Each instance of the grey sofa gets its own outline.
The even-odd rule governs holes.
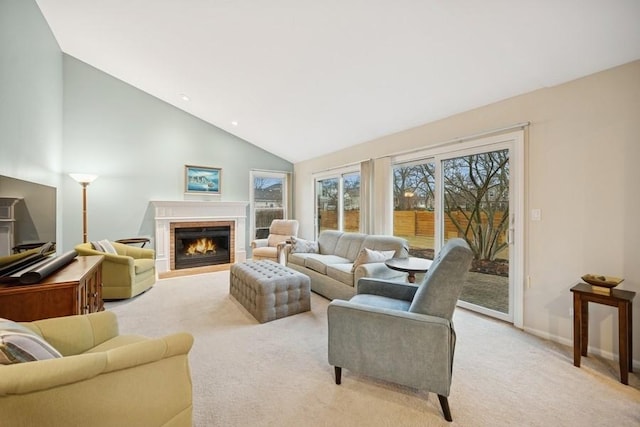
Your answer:
[[[365,259],[365,263],[360,264],[365,248],[377,252],[383,251],[391,257],[404,258],[408,257],[408,242],[404,239],[392,236],[374,235],[328,230],[320,233],[317,241],[312,245],[308,245],[308,251],[296,252],[296,238],[292,246],[285,248],[286,266],[310,277],[311,283],[311,290],[330,299],[349,299],[356,294],[358,280],[367,277],[394,280],[402,280],[406,279],[406,273],[395,271],[388,268],[383,261],[373,262]],[[354,262],[359,265],[354,268]]]
[[[437,393],[445,419],[452,420],[448,402],[451,384],[456,336],[452,320],[453,313],[473,257],[471,250],[463,239],[456,238],[448,241],[438,254],[419,286],[413,284],[373,279],[361,279],[358,285],[358,294],[348,301],[334,300],[328,305],[328,362],[335,367],[335,383],[340,385],[342,368],[364,375],[414,388]]]

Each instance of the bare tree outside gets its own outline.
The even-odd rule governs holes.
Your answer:
[[[507,248],[508,242],[504,237],[508,228],[509,210],[509,165],[508,150],[502,150],[482,154],[466,156],[448,160],[443,162],[443,174],[445,186],[444,201],[444,211],[458,231],[459,236],[466,239],[474,253],[476,260],[494,260],[500,252]]]

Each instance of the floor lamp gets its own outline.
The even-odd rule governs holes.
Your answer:
[[[83,243],[87,243],[87,195],[86,197],[87,186],[97,178],[97,175],[77,173],[70,173],[69,175],[82,186],[82,208],[83,230]]]

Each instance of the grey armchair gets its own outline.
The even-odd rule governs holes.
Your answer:
[[[473,256],[468,244],[462,238],[450,239],[437,255],[430,269],[419,285],[365,278],[358,281],[357,294],[349,300],[333,300],[328,307],[328,362],[335,367],[335,382],[340,385],[342,368],[361,374],[406,386],[437,393],[446,421],[452,421],[448,400],[452,376],[453,361],[456,336],[452,321],[452,316]]]

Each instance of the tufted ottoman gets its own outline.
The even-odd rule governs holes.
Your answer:
[[[266,322],[310,310],[310,281],[309,277],[270,260],[260,260],[262,261],[238,263],[232,265],[230,271],[230,294],[241,304],[261,323]]]

